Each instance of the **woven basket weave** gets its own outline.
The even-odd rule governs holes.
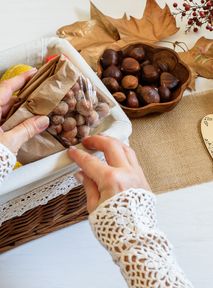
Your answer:
[[[41,205],[26,212],[22,216],[13,218],[4,222],[0,228],[0,253],[4,252],[27,242],[45,235],[49,233],[59,229],[78,222],[83,220],[87,218],[86,200],[86,196],[83,187],[78,187],[73,189],[65,195],[61,195],[51,200],[45,205]]]

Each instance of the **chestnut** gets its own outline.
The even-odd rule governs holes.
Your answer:
[[[126,100],[126,95],[122,92],[115,92],[113,95],[113,96],[117,102],[121,103],[122,102],[125,100]]]
[[[159,73],[157,69],[152,65],[146,65],[142,67],[142,79],[144,79],[146,81],[150,83],[151,82],[155,82],[159,77]]]
[[[50,125],[47,130],[51,135],[56,136],[62,132],[62,125],[58,124],[60,125]]]
[[[74,111],[77,103],[77,101],[74,95],[74,93],[71,89],[65,96],[63,99],[63,101],[64,101],[68,104],[69,110],[70,111]]]
[[[81,125],[83,126],[79,126],[78,129],[78,134],[77,134],[79,138],[83,138],[87,136],[89,136],[90,132],[90,127],[86,125]]]
[[[105,77],[107,78],[103,78],[102,81],[104,84],[108,89],[111,93],[112,93],[116,92],[120,90],[120,86],[117,80],[111,77]]]
[[[66,140],[70,141],[74,138],[76,137],[77,133],[78,132],[76,126],[74,129],[67,131],[63,131],[61,134],[61,138]]]
[[[61,101],[55,108],[52,113],[55,114],[60,115],[64,115],[68,112],[69,108],[67,103],[65,101]]]
[[[150,60],[146,60],[140,64],[141,69],[142,68],[147,65],[151,65],[151,64]]]
[[[161,102],[167,102],[171,100],[171,91],[164,85],[165,86],[161,86],[158,88],[158,92],[160,96]]]
[[[64,121],[64,117],[61,115],[53,115],[49,118],[51,118],[51,122],[55,125],[59,125],[63,123]]]
[[[77,114],[75,115],[76,125],[79,126],[84,125],[85,124],[85,120],[84,116],[80,115],[82,114]]]
[[[122,77],[122,75],[121,71],[117,66],[113,65],[109,66],[106,70],[103,71],[103,78],[107,77],[111,77],[117,80],[118,81],[120,81]]]
[[[72,117],[67,117],[66,119],[65,117],[64,123],[62,125],[64,131],[68,131],[74,129],[76,126],[76,120]]]
[[[65,96],[64,96],[63,100],[66,102],[67,99],[74,98],[75,94],[74,96],[74,91],[73,90],[69,90]]]
[[[119,61],[119,57],[118,52],[112,49],[106,49],[103,54],[100,60],[103,68],[105,68],[111,65],[118,65]]]
[[[138,108],[139,106],[139,101],[135,92],[133,91],[128,91],[127,94],[127,98],[126,105],[131,108]]]
[[[157,89],[154,88],[150,86],[143,86],[143,87],[140,85],[137,90],[137,94],[139,98],[141,101],[147,103],[145,104],[158,103],[160,102],[160,97],[158,93]]]
[[[161,75],[160,80],[161,86],[165,86],[169,89],[173,89],[177,87],[180,81],[175,76],[168,72],[163,72]]]
[[[106,117],[109,113],[110,111],[109,105],[107,103],[101,102],[100,102],[95,109],[98,114],[99,114],[99,118],[101,119]]]
[[[83,99],[81,100],[78,102],[77,101],[76,109],[78,112],[80,114],[84,116],[89,116],[93,109],[92,103],[89,100]]]
[[[168,72],[169,71],[169,67],[168,64],[160,61],[157,62],[157,67],[159,68],[161,72]]]
[[[124,89],[136,89],[138,85],[138,78],[132,75],[128,75],[126,76],[122,79],[121,84]]]
[[[74,94],[78,94],[79,89],[80,91],[80,86],[78,82],[76,82],[73,86],[72,88],[71,88],[74,93]]]
[[[139,63],[136,59],[129,57],[125,58],[124,58],[121,65],[121,71],[124,71],[126,73],[135,73],[139,71],[140,69],[140,65]]]
[[[85,118],[87,125],[91,127],[96,127],[99,123],[99,114],[95,111],[93,110],[89,116]]]
[[[135,59],[140,62],[145,58],[145,53],[144,49],[142,45],[138,45],[134,47],[130,46],[127,50],[125,54],[125,56],[127,56]]]

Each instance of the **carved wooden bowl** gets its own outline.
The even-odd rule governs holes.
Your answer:
[[[191,73],[189,67],[183,63],[177,53],[171,49],[163,47],[153,45],[149,45],[144,43],[136,43],[126,46],[121,49],[112,49],[125,53],[126,49],[142,44],[144,48],[146,55],[146,59],[152,60],[150,61],[154,63],[160,60],[160,61],[168,66],[168,72],[172,73],[180,81],[178,87],[172,92],[172,96],[169,102],[152,103],[138,108],[130,108],[119,103],[121,107],[130,118],[137,118],[153,113],[160,113],[167,112],[173,109],[179,102],[182,98],[184,92],[190,82],[191,78]],[[98,69],[97,73],[100,79],[102,77],[103,69],[101,65],[101,61],[99,59],[98,65]]]

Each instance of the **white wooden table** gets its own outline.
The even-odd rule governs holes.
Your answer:
[[[99,287],[106,288],[119,288],[126,287],[124,280],[108,254],[100,245],[94,237],[87,221],[78,224],[64,229],[5,253],[0,256],[0,288],[68,288],[72,287],[93,288]],[[161,228],[168,236],[174,246],[177,257],[183,269],[196,287],[209,288],[213,286],[213,182],[198,185],[158,196],[158,215]],[[84,20],[89,18],[89,0],[9,0],[5,1],[0,0],[1,8],[0,25],[1,29],[0,51],[43,36],[52,36],[58,28],[79,19]],[[111,16],[118,17],[125,11],[140,18],[145,5],[145,1],[137,0],[94,0],[93,2],[103,11]],[[203,35],[210,38],[212,34],[204,30],[200,33],[185,35],[183,29],[176,35],[169,38],[184,41],[191,47],[196,39]],[[213,81],[199,78],[197,82],[197,90],[201,91],[213,88]],[[160,5],[165,4],[164,0],[159,1]],[[166,1],[171,7],[173,1]]]

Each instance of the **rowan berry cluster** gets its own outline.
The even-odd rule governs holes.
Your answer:
[[[176,16],[180,15],[182,20],[183,19],[187,18],[187,23],[185,32],[188,32],[192,30],[196,33],[199,29],[200,27],[205,26],[206,30],[213,31],[213,0],[184,0],[184,4],[173,3],[173,7],[177,10],[172,14]]]

